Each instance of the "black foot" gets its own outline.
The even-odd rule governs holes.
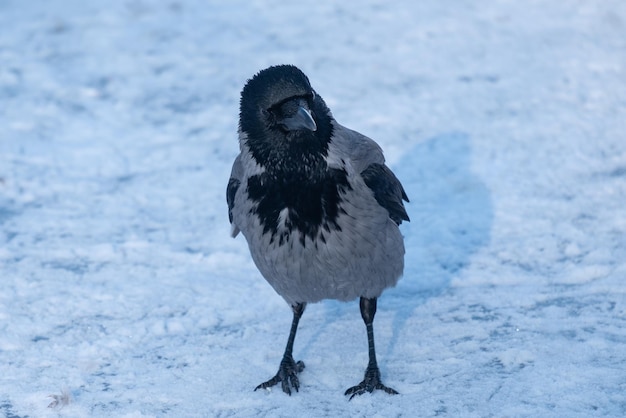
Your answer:
[[[380,377],[380,372],[377,367],[373,368],[368,367],[366,371],[364,379],[361,383],[346,390],[347,391],[343,394],[347,396],[350,395],[349,401],[356,396],[364,394],[366,392],[372,392],[375,390],[382,390],[389,394],[398,394],[397,391],[382,384]]]
[[[255,391],[259,389],[266,389],[275,385],[279,382],[281,382],[282,389],[286,394],[291,395],[290,384],[298,393],[299,389],[299,380],[297,376],[305,367],[304,363],[301,361],[295,362],[292,357],[287,358],[283,358],[280,364],[278,372],[273,378],[259,385],[255,389]]]

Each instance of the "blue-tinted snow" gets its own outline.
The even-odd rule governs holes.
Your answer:
[[[622,0],[399,2],[170,1],[122,0],[104,2],[3,0],[0,7],[0,414],[8,417],[399,416],[626,416],[626,5]],[[276,372],[290,323],[290,310],[255,270],[242,237],[230,239],[224,190],[237,146],[238,95],[247,78],[270,64],[291,63],[301,66],[340,122],[377,139],[408,192],[411,223],[401,226],[407,242],[406,276],[381,298],[375,325],[383,380],[402,395],[367,394],[348,402],[342,392],[360,380],[367,360],[365,332],[356,303],[323,302],[307,308],[295,346],[295,357],[305,361],[301,391],[290,398],[277,389],[268,394],[251,390]]]

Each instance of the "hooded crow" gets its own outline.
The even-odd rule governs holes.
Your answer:
[[[326,299],[348,301],[359,297],[361,315],[366,327],[369,351],[369,360],[363,381],[345,392],[350,398],[379,389],[391,394],[398,394],[395,390],[382,384],[376,358],[373,329],[373,322],[378,298],[385,289],[396,284],[403,271],[404,259],[404,244],[398,225],[409,219],[403,203],[408,198],[400,182],[386,165],[381,148],[371,139],[336,122],[324,101],[313,89],[305,74],[293,65],[278,65],[261,71],[248,81],[241,93],[239,131],[240,154],[235,159],[227,188],[227,200],[233,237],[241,232],[247,240],[252,258],[263,276],[275,290],[292,308],[293,320],[284,354],[276,375],[254,389],[268,388],[280,383],[284,392],[291,395],[291,389],[299,390],[298,374],[304,369],[304,363],[293,359],[292,352],[298,324],[307,304]]]

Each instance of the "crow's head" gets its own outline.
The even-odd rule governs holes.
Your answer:
[[[255,159],[262,165],[284,159],[288,153],[325,155],[332,134],[331,115],[322,98],[316,94],[304,73],[293,65],[280,65],[270,67],[261,71],[248,81],[241,93],[240,110],[240,130]]]

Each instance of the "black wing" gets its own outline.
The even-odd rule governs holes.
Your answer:
[[[232,225],[233,217],[232,212],[234,205],[234,201],[236,193],[240,185],[240,181],[234,178],[230,178],[228,184],[226,193],[226,197],[228,205],[228,210],[229,220]]]
[[[360,174],[367,186],[373,191],[376,201],[389,212],[390,218],[399,225],[404,221],[410,221],[409,217],[404,207],[403,200],[409,202],[409,200],[400,182],[391,170],[384,164],[375,163],[370,165]]]

